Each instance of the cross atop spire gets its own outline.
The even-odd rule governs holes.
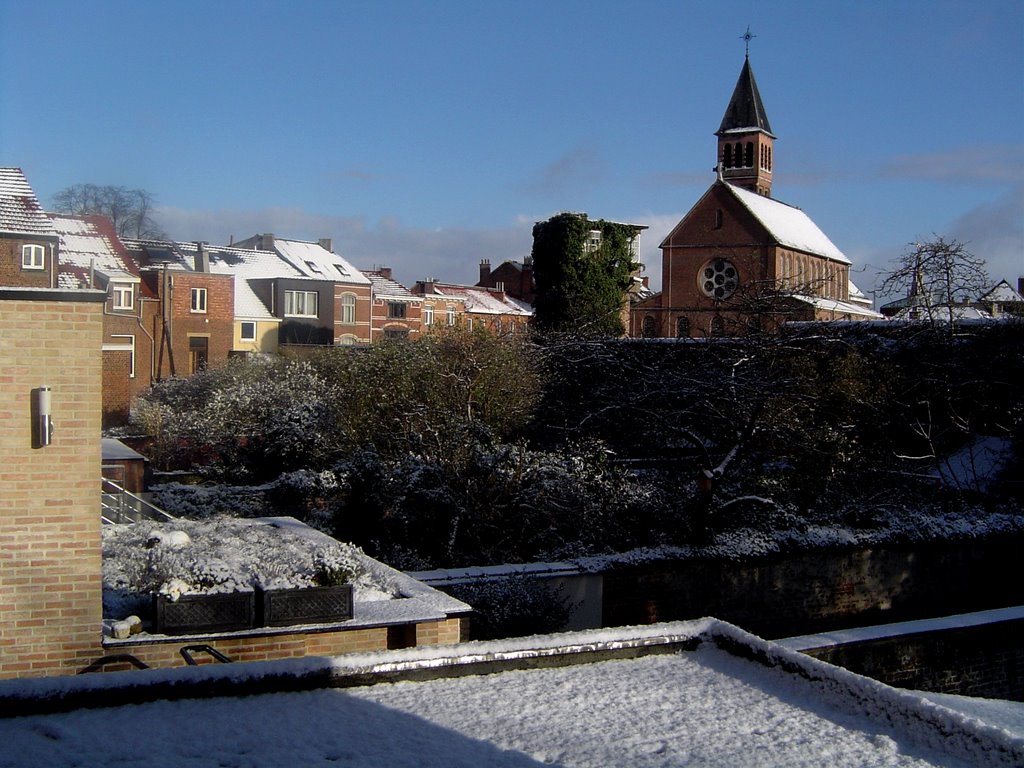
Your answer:
[[[749,48],[750,42],[756,35],[752,34],[748,24],[745,34],[739,38],[745,41],[745,55],[749,58]]]

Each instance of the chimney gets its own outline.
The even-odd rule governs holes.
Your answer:
[[[320,238],[317,243],[325,250],[333,253],[332,242],[332,238]]]
[[[504,281],[497,281],[494,286],[496,290],[500,293],[504,293],[505,289]]]
[[[380,276],[386,279],[392,279],[392,270],[390,267],[380,266],[377,271]]]
[[[484,286],[489,282],[491,272],[489,259],[481,259],[479,266],[479,285]]]
[[[275,247],[275,236],[271,233],[267,233],[259,235],[257,243],[257,249],[262,250],[273,251]]]
[[[210,273],[210,263],[209,254],[205,248],[206,243],[202,241],[194,241],[197,248],[194,260],[194,270],[198,273]]]
[[[1018,293],[1024,296],[1024,277],[1018,277],[1017,285],[1017,289]]]
[[[434,285],[435,281],[435,278],[428,278],[421,282],[423,294],[431,294],[435,293]]]

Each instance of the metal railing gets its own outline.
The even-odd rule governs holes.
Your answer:
[[[145,520],[160,522],[170,521],[174,519],[171,515],[142,498],[126,490],[121,486],[107,478],[101,478],[101,518],[104,524],[127,523],[137,523]]]

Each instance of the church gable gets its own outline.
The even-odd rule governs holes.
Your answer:
[[[679,222],[660,245],[663,249],[675,246],[692,246],[696,244],[709,247],[757,246],[770,244],[772,239],[769,231],[728,189],[724,183],[719,182],[712,185],[697,203]]]

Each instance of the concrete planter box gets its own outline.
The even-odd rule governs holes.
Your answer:
[[[245,630],[254,627],[255,611],[255,596],[253,592],[237,592],[221,594],[183,594],[175,601],[160,595],[154,595],[154,606],[155,632],[160,634],[177,635]]]
[[[333,623],[351,619],[353,615],[352,584],[343,585],[299,588],[278,590],[264,590],[257,588],[256,595],[256,626],[277,627],[308,624]]]

